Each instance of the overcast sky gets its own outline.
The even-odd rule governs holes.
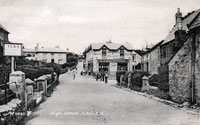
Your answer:
[[[63,49],[69,48],[70,51],[81,53],[91,42],[104,42],[110,39],[114,42],[119,43],[130,42],[135,49],[140,49],[148,43],[149,44],[153,43],[154,44],[165,38],[175,23],[175,14],[179,6],[184,16],[191,11],[200,9],[200,0],[0,0],[0,23],[10,32],[9,41],[24,43],[26,48],[34,48],[38,42],[42,47],[54,47],[58,45]]]

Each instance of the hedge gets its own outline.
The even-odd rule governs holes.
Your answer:
[[[28,78],[30,78],[31,80],[35,80],[34,79],[39,77],[43,75],[50,74],[54,73],[53,72],[53,68],[47,67],[27,67],[21,66],[16,69],[19,70],[25,73],[25,77]]]
[[[156,74],[152,75],[149,79],[149,83],[151,86],[155,86],[158,87],[159,85],[159,75]]]
[[[139,71],[135,71],[132,73],[131,82],[131,89],[134,89],[134,86],[140,87],[141,89],[142,85],[142,80],[143,76],[146,76],[144,75],[148,76],[150,75],[146,72]]]

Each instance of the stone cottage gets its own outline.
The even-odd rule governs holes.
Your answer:
[[[180,103],[186,102],[190,102],[193,104],[195,103],[200,104],[200,9],[190,13],[184,18],[179,22],[178,29],[174,32],[175,36],[175,40],[176,40],[182,44],[183,44],[169,60],[168,62],[169,70],[169,93],[173,100]],[[181,37],[181,35],[186,33],[186,37]],[[182,38],[186,39],[184,40],[184,42]]]

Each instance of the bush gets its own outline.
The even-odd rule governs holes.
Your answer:
[[[59,77],[62,71],[62,69],[59,64],[54,63],[52,62],[53,63],[48,63],[47,62],[46,67],[50,67],[54,69],[53,70],[57,75],[57,79],[59,82]]]
[[[134,86],[140,87],[141,89],[142,85],[142,80],[143,76],[146,76],[144,75],[148,76],[149,74],[146,72],[138,71],[136,71],[132,73],[131,82],[131,89],[134,89]]]
[[[127,72],[125,71],[117,71],[116,74],[116,79],[119,84],[120,82],[120,76],[125,74]]]
[[[9,81],[9,75],[11,71],[11,70],[10,66],[2,65],[0,65],[0,85],[3,84],[4,84]]]
[[[149,83],[151,86],[155,86],[158,87],[159,83],[159,75],[156,74],[152,75],[149,79]]]

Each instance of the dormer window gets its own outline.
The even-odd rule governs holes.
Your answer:
[[[102,50],[102,56],[106,56],[106,47],[103,47]]]
[[[124,48],[122,48],[124,47],[120,48],[120,57],[124,57]]]

